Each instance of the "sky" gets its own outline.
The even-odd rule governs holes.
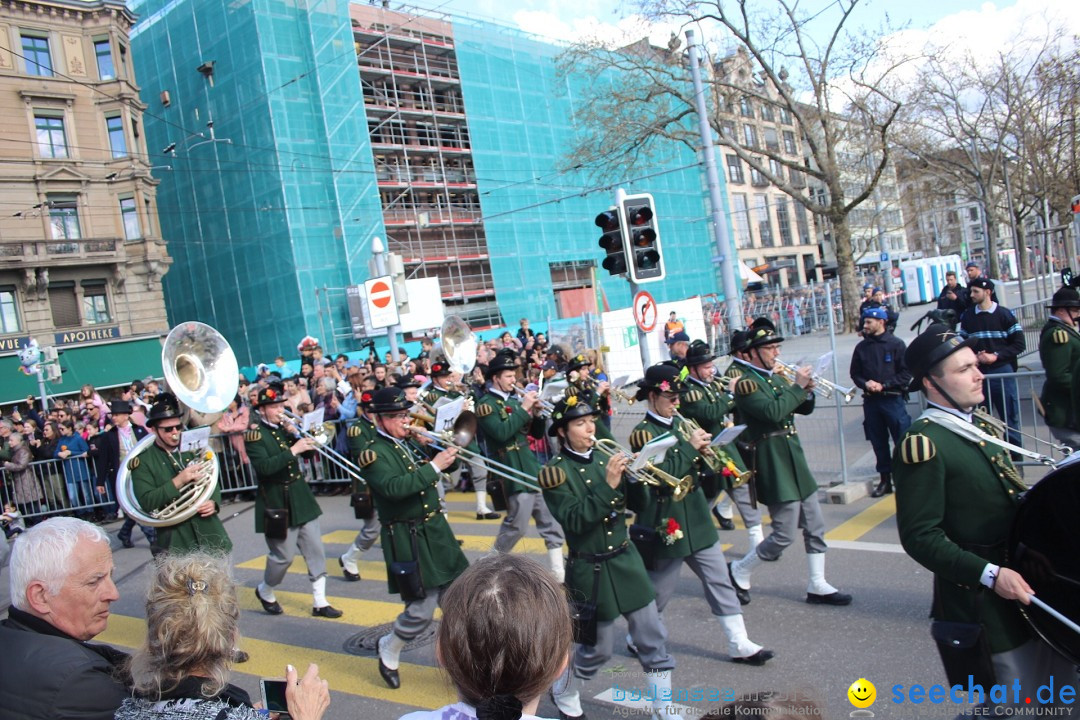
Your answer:
[[[926,41],[965,45],[976,51],[992,52],[995,45],[1011,34],[1044,32],[1047,21],[1060,22],[1073,33],[1080,34],[1080,14],[1075,11],[1075,0],[1000,0],[996,2],[981,0],[863,0],[851,17],[855,28],[864,28],[873,33],[886,26],[903,31],[899,36],[905,44],[917,45]],[[633,13],[637,3],[613,0],[409,0],[417,6],[495,21],[549,38],[567,41],[589,38],[636,40],[647,34],[658,44],[665,44],[673,26],[646,28]],[[801,0],[799,7],[811,13],[834,4],[835,0]],[[751,6],[769,6],[764,0],[755,0]],[[715,43],[723,39],[709,38]]]

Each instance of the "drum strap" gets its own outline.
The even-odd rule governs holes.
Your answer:
[[[1000,447],[1008,451],[1036,460],[1040,463],[1053,466],[1054,462],[1050,457],[1010,443],[1003,439],[985,432],[971,423],[965,421],[950,413],[932,407],[925,410],[917,419],[927,419],[943,427],[957,435],[972,442],[986,442]]]

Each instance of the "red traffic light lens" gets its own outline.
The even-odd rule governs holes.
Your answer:
[[[608,210],[597,215],[594,222],[596,226],[604,230],[604,232],[610,232],[619,229],[619,218],[617,212],[613,210]]]
[[[657,238],[656,231],[650,228],[649,228],[633,232],[633,244],[640,247],[648,247],[655,243]]]
[[[628,208],[627,218],[629,224],[635,226],[642,225],[651,221],[653,217],[653,213],[651,208],[647,206],[642,206],[635,208]]]

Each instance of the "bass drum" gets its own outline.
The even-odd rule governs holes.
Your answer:
[[[1080,623],[1080,535],[1077,524],[1080,513],[1080,453],[1076,454],[1077,461],[1068,460],[1025,493],[1012,526],[1009,540],[1007,565],[1021,574],[1041,600],[1074,622]],[[1021,611],[1036,632],[1052,647],[1071,662],[1080,664],[1080,636],[1043,610],[1033,605],[1020,605]]]

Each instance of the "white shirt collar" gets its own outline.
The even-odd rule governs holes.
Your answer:
[[[997,308],[997,302],[992,302],[989,309],[983,311],[978,304],[974,306],[974,310],[975,314],[986,313],[993,313]]]
[[[665,427],[671,427],[675,417],[668,418],[664,418],[654,413],[649,409],[646,413],[646,417],[656,423]]]
[[[757,372],[766,374],[768,376],[772,377],[773,371],[771,370],[767,370],[756,365],[748,361],[738,358],[734,358],[734,361],[752,369]]]
[[[959,417],[970,423],[973,422],[973,412],[964,412],[951,407],[947,407],[928,400],[928,405]]]
[[[584,453],[579,452],[572,449],[568,445],[563,448],[563,452],[564,452],[577,457],[588,460],[592,458],[593,448],[591,447]]]
[[[494,384],[490,384],[488,387],[489,391],[505,400],[509,400],[509,394],[503,392],[497,388],[496,388]]]

